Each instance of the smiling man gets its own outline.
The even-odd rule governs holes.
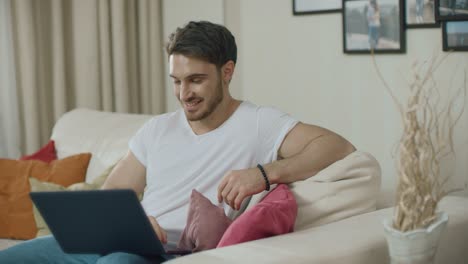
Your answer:
[[[258,106],[250,102],[232,98],[228,87],[236,68],[237,49],[234,37],[224,26],[202,21],[189,23],[172,34],[167,45],[167,50],[174,94],[182,106],[179,110],[154,117],[144,125],[130,141],[128,154],[117,164],[104,185],[103,189],[131,188],[138,193],[144,192],[142,204],[159,238],[171,249],[175,247],[186,224],[191,192],[195,188],[214,203],[223,206],[226,214],[231,216],[244,205],[250,196],[270,189],[270,184],[289,183],[310,177],[337,160],[341,159],[355,150],[349,142],[340,136],[321,127],[302,123],[276,108]],[[30,241],[0,252],[0,263],[15,263],[31,259],[35,263],[69,262],[74,263],[150,263],[145,257],[124,253],[115,253],[104,256],[87,254],[73,255],[63,253],[52,236]]]

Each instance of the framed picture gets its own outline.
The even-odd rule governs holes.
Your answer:
[[[442,26],[443,30],[442,29],[443,35],[443,51],[468,51],[468,21],[445,21]]]
[[[435,0],[405,0],[406,28],[429,28],[440,27],[440,23],[436,20],[435,15]]]
[[[403,53],[406,51],[405,38],[403,27],[403,23],[404,19],[403,15],[404,11],[403,0],[343,0],[343,41],[344,53],[371,53],[372,50],[375,53]]]
[[[468,0],[435,0],[436,12],[436,20],[450,21],[453,20],[468,20]]]
[[[342,9],[342,0],[293,0],[293,14],[295,15],[314,14],[323,13],[340,12]]]

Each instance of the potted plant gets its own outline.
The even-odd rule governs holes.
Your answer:
[[[434,74],[449,54],[439,59],[435,55],[429,63],[414,63],[412,69],[412,80],[409,84],[409,95],[405,104],[401,104],[384,79],[373,57],[374,66],[380,79],[391,96],[399,111],[403,122],[403,132],[398,144],[397,167],[398,177],[397,196],[393,219],[384,219],[384,227],[392,263],[433,263],[439,239],[442,232],[448,221],[447,213],[437,211],[437,206],[440,200],[449,193],[456,190],[447,190],[445,185],[450,175],[444,175],[441,171],[441,163],[444,158],[455,154],[453,140],[454,129],[464,110],[467,83],[465,71],[463,86],[451,96],[449,91],[449,98],[443,98],[434,79]],[[462,100],[463,106],[458,111],[456,110],[457,100]]]

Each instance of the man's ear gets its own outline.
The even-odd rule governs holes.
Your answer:
[[[223,82],[228,83],[231,81],[235,68],[235,63],[231,60],[230,60],[224,64],[221,69],[222,74],[223,78]]]

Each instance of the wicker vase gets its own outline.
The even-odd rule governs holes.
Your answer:
[[[392,219],[385,219],[383,223],[390,254],[391,264],[429,264],[434,263],[434,261],[440,237],[448,222],[448,216],[445,212],[441,212],[433,223],[425,229],[421,229],[404,232],[394,229],[392,225]]]

